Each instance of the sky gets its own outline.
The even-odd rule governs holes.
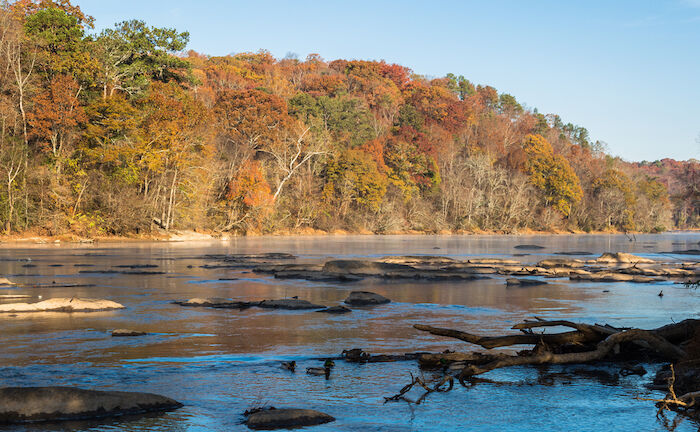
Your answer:
[[[499,92],[512,94],[525,106],[561,116],[562,120],[586,127],[592,139],[606,142],[609,153],[629,161],[656,160],[668,157],[679,160],[700,159],[700,0],[596,0],[578,1],[556,0],[434,0],[430,1],[396,0],[311,1],[305,0],[214,1],[210,0],[73,0],[96,19],[96,32],[126,19],[140,19],[153,26],[170,27],[191,33],[189,48],[210,55],[267,50],[280,59],[291,52],[303,59],[310,53],[317,53],[327,60],[342,59],[384,60],[409,67],[417,74],[440,78],[448,73],[463,75],[473,83],[494,86]]]

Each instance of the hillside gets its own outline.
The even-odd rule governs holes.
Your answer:
[[[453,232],[478,231],[515,232],[524,230],[653,231],[699,226],[698,162],[630,163],[608,156],[599,142],[592,142],[586,129],[523,107],[513,96],[453,74],[431,80],[402,66],[381,61],[325,60],[318,56],[277,59],[265,51],[212,57],[186,50],[190,34],[171,29],[154,28],[138,20],[120,23],[96,35],[92,30],[93,19],[67,0],[21,0],[1,6],[0,16],[0,119],[0,218],[6,233],[31,231],[44,234],[127,235],[169,228],[262,233],[313,230],[387,233],[400,231]]]

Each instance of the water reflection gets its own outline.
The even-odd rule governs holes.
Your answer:
[[[332,257],[356,257],[413,254],[506,257],[522,252],[513,247],[518,244],[537,244],[546,247],[519,258],[529,263],[567,251],[600,253],[614,249],[654,257],[657,253],[695,247],[700,234],[639,235],[635,244],[623,236],[463,237],[431,236],[296,238],[251,238],[201,244],[152,244],[52,246],[0,249],[0,275],[16,274],[13,280],[28,287],[1,287],[0,293],[48,298],[77,296],[109,299],[127,305],[127,310],[82,314],[53,313],[0,315],[0,373],[3,385],[75,385],[94,388],[158,392],[186,403],[183,409],[164,415],[110,422],[51,425],[58,430],[215,431],[244,430],[239,413],[266,403],[282,407],[301,406],[326,411],[340,420],[313,430],[512,430],[663,430],[650,403],[632,399],[637,394],[649,394],[638,377],[591,377],[569,368],[515,368],[490,372],[486,378],[517,385],[482,384],[431,396],[428,403],[415,408],[400,404],[383,405],[383,397],[396,393],[417,370],[413,363],[355,365],[338,362],[329,380],[280,369],[279,360],[296,360],[300,371],[319,364],[315,357],[338,355],[343,349],[359,347],[375,354],[469,349],[464,343],[439,338],[412,330],[414,322],[500,335],[521,319],[536,316],[651,328],[697,315],[700,293],[675,284],[663,284],[664,298],[658,298],[659,285],[555,281],[536,287],[506,287],[502,278],[465,282],[382,282],[369,280],[352,284],[278,280],[239,269],[205,269],[203,254],[284,252],[299,255],[298,261],[317,261]],[[357,310],[342,316],[293,311],[194,309],[172,305],[171,300],[198,297],[220,297],[250,300],[296,296],[319,304],[336,305],[353,289],[371,290],[394,300],[388,305]],[[150,333],[138,338],[111,338],[110,329],[130,328]],[[686,421],[678,430],[693,430],[697,427]],[[165,274],[127,274],[138,270]],[[690,256],[662,255],[688,261]]]

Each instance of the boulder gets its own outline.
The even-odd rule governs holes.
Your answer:
[[[8,387],[0,389],[0,424],[12,424],[36,422],[95,419],[154,412],[168,411],[182,407],[181,403],[166,397],[154,394],[129,392],[86,390],[68,387]]]
[[[619,264],[624,263],[655,263],[655,261],[650,259],[645,258],[630,254],[628,253],[618,252],[616,253],[603,253],[600,257],[595,260],[596,263]]]
[[[348,308],[343,306],[334,306],[332,307],[328,307],[328,308],[316,311],[317,312],[333,314],[343,314],[351,312],[351,309]]]
[[[370,292],[362,291],[353,291],[345,300],[344,302],[349,305],[355,306],[359,306],[376,305],[390,303],[390,300],[378,294]]]
[[[0,305],[0,313],[35,312],[43,312],[47,311],[58,312],[83,312],[102,311],[120,309],[124,309],[123,305],[112,301],[100,299],[61,298],[60,298],[51,299],[35,303],[13,303]]]
[[[268,430],[292,428],[317,425],[323,424],[335,421],[335,418],[327,414],[318,411],[306,409],[276,409],[272,408],[255,412],[249,415],[246,421],[246,425],[251,429],[258,430]]]
[[[111,332],[111,336],[114,337],[130,337],[147,335],[148,333],[144,332],[126,329],[116,329]]]
[[[260,308],[275,309],[298,310],[317,309],[324,309],[326,306],[310,303],[309,301],[297,299],[283,299],[279,300],[262,300],[258,305]]]

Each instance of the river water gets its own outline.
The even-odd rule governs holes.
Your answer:
[[[483,376],[499,382],[433,394],[420,406],[399,402],[384,404],[384,397],[397,393],[419,371],[415,362],[356,364],[338,362],[329,379],[304,374],[305,367],[322,365],[315,357],[338,356],[343,349],[360,348],[373,354],[475,349],[465,343],[422,333],[411,328],[415,322],[493,335],[508,333],[513,324],[534,316],[649,328],[699,315],[700,292],[670,283],[646,284],[551,281],[549,285],[524,288],[506,288],[503,278],[464,282],[386,282],[326,283],[275,279],[246,270],[202,268],[204,254],[289,252],[301,261],[411,254],[469,257],[516,257],[529,264],[559,252],[586,251],[596,254],[608,251],[623,251],[654,258],[692,260],[698,257],[676,255],[668,252],[698,248],[700,232],[636,236],[636,242],[619,235],[497,236],[429,236],[265,237],[194,243],[129,243],[121,244],[6,246],[0,249],[0,274],[30,288],[0,288],[0,294],[24,294],[42,298],[79,296],[110,299],[128,307],[114,312],[0,315],[0,386],[70,385],[86,388],[151,392],[169,396],[185,404],[184,408],[166,414],[102,423],[77,423],[16,428],[10,430],[44,430],[221,431],[244,430],[242,412],[261,405],[317,409],[337,417],[337,422],[311,428],[315,431],[438,431],[450,430],[553,431],[662,431],[653,403],[634,398],[664,396],[644,388],[653,375],[653,367],[645,377],[619,377],[611,365],[606,376],[587,372],[601,369],[588,366],[559,366],[542,369],[521,367],[493,371]],[[218,297],[252,300],[297,296],[315,303],[338,305],[351,290],[372,290],[393,300],[389,304],[337,316],[312,312],[184,308],[170,303],[177,298]],[[151,264],[164,274],[140,275],[103,273],[118,266]],[[111,338],[110,329],[127,328],[150,332],[144,337]],[[296,375],[280,368],[281,360],[297,360]],[[534,251],[515,249],[518,244],[539,244],[546,248]],[[685,420],[678,431],[698,430],[698,425]],[[62,283],[92,285],[61,289]]]

